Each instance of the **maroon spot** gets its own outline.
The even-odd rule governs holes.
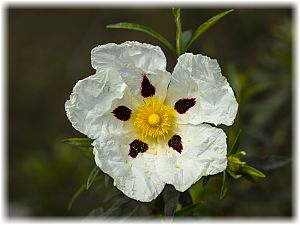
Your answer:
[[[127,121],[131,116],[131,109],[130,109],[125,106],[118,106],[117,108],[112,111],[112,112],[116,118],[120,119],[118,120]]]
[[[141,94],[144,98],[153,96],[154,94],[155,96],[155,88],[150,82],[147,76],[144,73],[143,78],[141,85]]]
[[[180,114],[182,114],[186,112],[187,111],[196,104],[196,99],[194,98],[181,98],[183,99],[179,99],[175,104],[174,109]]]
[[[147,151],[148,149],[148,145],[140,140],[139,139],[135,139],[134,141],[130,143],[130,145],[129,154],[127,154],[133,158],[135,158],[140,152],[143,153]]]
[[[181,141],[181,137],[178,135],[173,135],[173,137],[168,141],[168,145],[171,149],[172,148],[181,154],[182,150],[183,150],[183,146]]]

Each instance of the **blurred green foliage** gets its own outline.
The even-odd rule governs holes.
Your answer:
[[[93,73],[90,63],[90,50],[97,45],[109,42],[120,43],[127,40],[136,40],[156,45],[160,43],[145,35],[137,32],[104,29],[105,25],[122,21],[130,21],[143,24],[153,28],[175,43],[175,29],[170,10],[166,9],[26,9],[9,7],[8,12],[8,110],[8,165],[7,169],[8,181],[8,216],[111,216],[147,216],[158,218],[165,214],[164,192],[152,203],[139,203],[126,197],[112,185],[112,181],[100,171],[87,191],[86,187],[88,178],[95,165],[94,161],[85,154],[74,147],[63,143],[63,139],[70,137],[84,137],[73,129],[65,115],[64,102],[68,99],[75,82]],[[240,148],[248,153],[242,160],[264,172],[268,177],[253,184],[243,179],[234,180],[229,183],[228,192],[223,200],[219,200],[220,190],[222,183],[222,174],[210,177],[209,181],[202,179],[190,188],[190,198],[194,205],[186,205],[179,196],[180,203],[176,209],[175,216],[198,216],[203,217],[222,216],[289,217],[293,215],[292,160],[292,147],[293,35],[292,12],[291,8],[281,9],[237,9],[220,21],[191,46],[190,52],[207,55],[218,60],[224,74],[233,88],[239,103],[239,113],[232,127],[221,126],[228,135],[228,145],[232,146],[240,127],[242,131]],[[181,10],[183,26],[188,30],[195,29],[199,23],[203,22],[225,9],[190,9]],[[168,68],[171,72],[176,62],[174,56],[162,47],[168,59]],[[68,204],[78,189],[80,193],[68,210]]]

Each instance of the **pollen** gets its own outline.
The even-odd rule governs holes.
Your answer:
[[[177,112],[174,109],[174,108],[165,104],[160,100],[154,97],[149,97],[144,99],[144,103],[138,107],[136,111],[133,114],[133,122],[135,130],[140,134],[142,140],[148,141],[149,140],[154,139],[158,140],[162,138],[165,139],[169,137],[173,132],[172,132],[175,126],[175,117]]]

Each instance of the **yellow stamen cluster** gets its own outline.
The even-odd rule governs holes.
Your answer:
[[[154,113],[152,114],[148,117],[148,123],[152,126],[154,126],[159,125],[160,121],[160,116],[158,114]]]
[[[174,123],[176,112],[171,106],[166,105],[158,99],[154,97],[149,97],[144,99],[144,104],[138,107],[138,109],[133,114],[133,122],[135,128],[141,136],[141,139],[145,140],[154,139],[164,138],[168,137],[174,127]]]

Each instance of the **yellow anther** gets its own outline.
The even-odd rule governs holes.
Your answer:
[[[177,164],[176,163],[176,168],[180,168],[181,167]]]
[[[135,129],[140,135],[140,139],[143,141],[158,140],[167,138],[172,134],[172,130],[176,127],[175,121],[175,117],[177,113],[172,106],[167,105],[162,101],[154,97],[149,97],[144,99],[144,104],[140,105],[137,110],[132,113],[132,117],[133,123]]]
[[[160,123],[160,116],[158,114],[155,113],[151,114],[148,118],[148,123],[151,125],[156,125]]]

